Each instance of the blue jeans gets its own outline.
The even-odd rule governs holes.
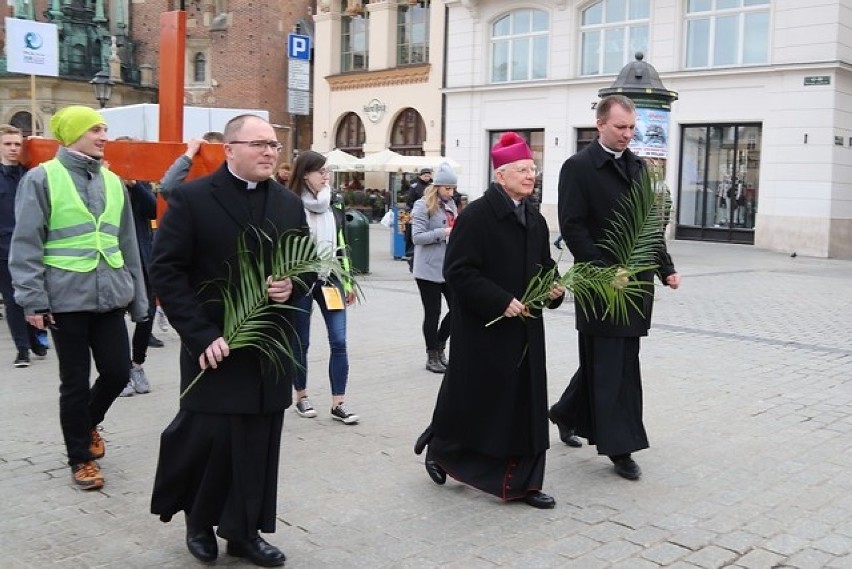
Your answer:
[[[296,340],[293,345],[298,364],[293,383],[294,389],[298,391],[306,389],[307,381],[307,356],[310,340],[310,326],[314,299],[322,313],[327,330],[330,349],[329,374],[332,396],[344,396],[348,379],[349,367],[346,340],[346,309],[338,310],[329,310],[326,306],[320,285],[318,283],[309,294],[294,302],[294,306],[302,310],[295,311],[294,325],[296,334]]]

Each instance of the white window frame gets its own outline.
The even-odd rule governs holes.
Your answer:
[[[698,12],[688,12],[688,0],[684,0],[684,26],[683,30],[684,38],[683,65],[684,69],[707,69],[719,67],[748,66],[768,65],[770,56],[771,6],[771,0],[765,0],[765,4],[746,6],[744,0],[739,0],[739,6],[732,8],[716,9],[718,0],[711,0],[712,6],[710,10]],[[748,14],[766,13],[770,20],[767,32],[766,60],[762,62],[744,63],[743,59],[744,51],[745,19]],[[717,18],[732,15],[738,15],[737,45],[736,62],[732,63],[716,64],[713,60],[715,53],[716,25]],[[707,65],[690,66],[688,56],[690,49],[689,26],[691,22],[709,19],[708,42],[706,48]]]
[[[648,61],[651,42],[651,11],[653,10],[654,0],[649,1],[649,13],[647,18],[629,19],[629,1],[626,7],[627,15],[624,20],[594,24],[583,25],[582,20],[584,12],[599,4],[606,4],[609,0],[600,0],[589,4],[579,10],[578,17],[579,42],[578,53],[580,54],[578,75],[586,77],[618,74],[623,67],[634,60],[636,51],[641,51]],[[604,71],[604,59],[606,55],[605,43],[606,31],[614,28],[624,28],[622,62],[617,70],[609,71]],[[584,73],[586,55],[584,51],[585,35],[591,32],[599,32],[597,72]],[[642,49],[631,48],[629,43],[631,30],[642,27],[646,28],[647,45]],[[604,6],[604,14],[607,7]]]
[[[550,38],[552,22],[551,14],[545,10],[531,7],[527,8],[521,8],[502,14],[491,22],[489,30],[489,57],[490,63],[489,82],[500,84],[542,80],[547,78],[549,71],[549,61],[544,64],[545,73],[543,77],[532,77],[534,68],[533,61],[535,53],[533,47],[533,39],[541,37],[546,37],[546,47],[545,51],[549,60],[550,48]],[[530,21],[532,21],[533,15],[537,12],[545,15],[547,19],[547,29],[543,31],[532,31],[516,34],[511,31],[508,35],[500,36],[494,36],[494,27],[497,23],[505,18],[513,18],[515,14],[525,11],[530,12]],[[513,60],[511,46],[517,41],[525,40],[529,41],[528,73],[526,78],[518,79],[512,79],[513,72],[512,65]],[[495,80],[494,50],[497,43],[508,42],[510,47],[507,60],[506,80]]]

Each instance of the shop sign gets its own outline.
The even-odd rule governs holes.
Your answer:
[[[363,109],[369,120],[374,123],[378,123],[382,118],[387,109],[386,105],[374,97]]]
[[[831,77],[826,75],[821,76],[804,76],[804,86],[815,86],[830,85],[831,81]]]

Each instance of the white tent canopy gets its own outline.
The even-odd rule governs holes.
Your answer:
[[[448,162],[458,174],[461,170],[460,165],[453,159],[442,156],[414,156],[402,155],[391,150],[385,149],[376,153],[367,156],[359,160],[354,169],[358,171],[373,172],[417,172],[424,167],[436,168],[442,162]]]
[[[361,159],[355,156],[338,149],[334,149],[326,154],[326,165],[330,170],[338,172],[348,172],[355,171]]]

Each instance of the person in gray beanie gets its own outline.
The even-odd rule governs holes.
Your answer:
[[[450,334],[451,315],[449,310],[441,320],[441,295],[445,298],[448,307],[450,303],[449,291],[443,276],[444,258],[448,241],[458,212],[453,197],[457,183],[457,177],[450,165],[444,161],[435,169],[433,182],[425,189],[423,197],[414,202],[411,216],[412,238],[414,249],[413,273],[419,290],[424,312],[422,328],[427,352],[426,370],[436,373],[445,373],[447,364],[445,346]]]

